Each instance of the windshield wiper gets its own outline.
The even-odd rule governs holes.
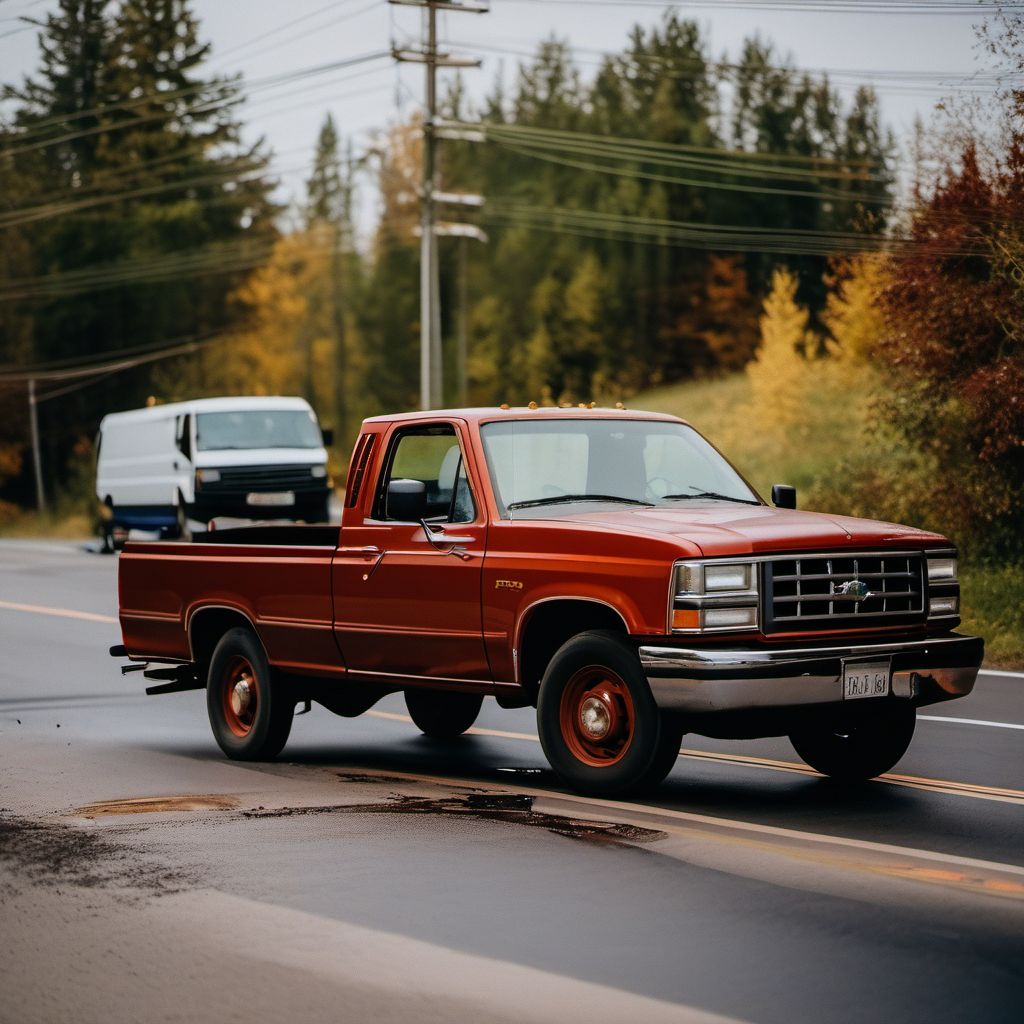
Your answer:
[[[713,491],[700,491],[693,493],[668,494],[661,496],[663,500],[678,500],[710,498],[752,505],[759,505],[760,502],[753,500],[740,498]]]
[[[647,507],[653,507],[652,503],[638,499],[606,494],[569,494],[514,502],[505,507],[510,511],[525,508],[572,502],[589,501],[599,501],[614,502]]]

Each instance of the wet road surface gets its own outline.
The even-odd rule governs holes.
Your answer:
[[[419,736],[396,694],[359,719],[340,719],[318,707],[297,719],[282,759],[264,766],[229,763],[212,742],[200,692],[145,698],[139,674],[122,677],[106,649],[120,640],[116,623],[116,559],[88,554],[70,544],[0,543],[0,818],[0,1020],[391,1020],[824,1021],[1017,1021],[1024,989],[1024,678],[986,673],[971,697],[922,712],[910,752],[887,778],[858,787],[836,787],[802,766],[787,741],[725,742],[687,736],[677,767],[653,798],[629,802],[582,799],[561,790],[543,760],[531,710],[502,711],[490,700],[470,736],[443,744]]]

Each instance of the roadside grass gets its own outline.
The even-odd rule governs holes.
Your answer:
[[[750,414],[751,387],[743,372],[722,378],[689,382],[640,393],[629,402],[632,408],[666,412],[685,418],[717,445],[762,496],[768,501],[773,483],[787,483],[797,487],[799,507],[819,511],[888,519],[885,509],[872,510],[859,481],[849,479],[858,466],[868,468],[882,480],[895,480],[911,491],[915,482],[902,471],[903,451],[873,448],[866,463],[856,461],[865,457],[861,420],[848,414],[851,409],[868,407],[874,396],[853,386],[837,402],[834,390],[809,395],[805,405],[806,427],[788,441],[779,442]],[[986,665],[1024,669],[1024,564],[996,566],[961,563],[963,631],[986,638]],[[841,507],[845,481],[851,484],[850,506]]]
[[[33,512],[21,512],[0,522],[0,537],[13,539],[88,540],[95,535],[88,515],[81,513],[62,514],[58,513],[41,514]]]
[[[986,665],[1021,669],[1024,665],[1024,566],[1009,566],[998,568],[977,566],[964,568],[961,573],[963,616],[962,631],[983,636],[986,642]]]

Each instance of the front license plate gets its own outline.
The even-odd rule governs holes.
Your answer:
[[[284,492],[262,493],[249,493],[246,498],[247,504],[255,506],[291,506],[295,504],[295,495],[293,491],[288,491]]]
[[[875,697],[887,696],[890,689],[891,659],[866,662],[843,662],[843,695],[846,700]]]

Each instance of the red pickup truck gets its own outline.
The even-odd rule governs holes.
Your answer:
[[[919,706],[965,695],[972,690],[983,655],[983,640],[952,632],[960,622],[956,553],[943,536],[898,525],[795,510],[795,491],[780,484],[767,505],[718,451],[686,422],[667,415],[594,408],[554,409],[529,407],[401,414],[366,420],[350,460],[341,526],[254,526],[202,534],[190,543],[128,543],[120,560],[119,593],[123,643],[111,650],[160,683],[147,692],[204,688],[214,737],[232,759],[270,759],[282,751],[298,704],[314,701],[343,716],[360,715],[386,694],[403,690],[412,721],[428,736],[450,740],[470,728],[488,694],[503,707],[535,706],[543,749],[561,780],[582,792],[621,793],[660,783],[676,760],[684,731],[731,739],[788,734],[801,758],[820,772],[843,779],[869,778],[890,769],[908,748]]]

